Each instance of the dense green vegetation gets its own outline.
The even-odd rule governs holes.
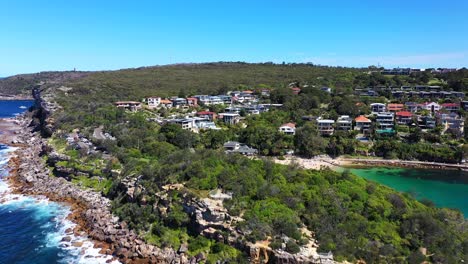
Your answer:
[[[334,118],[338,115],[367,113],[368,109],[355,104],[383,100],[383,98],[361,99],[352,96],[352,87],[357,86],[406,84],[423,82],[458,83],[462,77],[420,75],[397,77],[382,76],[378,73],[367,74],[370,69],[357,69],[293,65],[226,63],[196,65],[179,65],[95,73],[88,77],[66,82],[67,86],[74,87],[71,91],[53,91],[64,110],[55,114],[56,138],[77,127],[89,136],[93,128],[102,125],[116,140],[96,141],[96,145],[119,159],[113,164],[103,163],[100,172],[101,182],[75,177],[82,185],[99,189],[113,200],[113,211],[150,242],[159,246],[170,246],[176,248],[187,243],[189,255],[207,254],[210,264],[219,259],[240,262],[245,259],[245,254],[229,245],[226,240],[217,242],[200,236],[192,230],[189,217],[182,207],[185,197],[203,197],[207,191],[218,188],[233,192],[233,199],[224,203],[232,216],[241,216],[246,220],[237,226],[245,235],[242,239],[253,242],[272,237],[271,247],[278,248],[281,244],[281,236],[285,235],[292,239],[285,245],[288,252],[295,253],[306,241],[299,228],[305,226],[314,231],[322,253],[331,250],[338,260],[354,260],[363,259],[368,263],[419,263],[424,260],[436,263],[456,263],[468,257],[468,242],[467,223],[460,212],[428,206],[417,201],[407,194],[403,194],[344,172],[304,170],[294,166],[284,166],[273,163],[267,156],[282,155],[286,149],[294,149],[300,154],[308,157],[324,153],[334,156],[365,150],[387,158],[419,159],[432,161],[455,162],[460,159],[462,151],[459,142],[449,136],[439,136],[434,133],[408,129],[408,135],[404,137],[394,136],[380,138],[373,147],[364,146],[355,140],[352,133],[342,132],[326,138],[318,136],[315,124],[303,120],[303,116],[321,116]],[[246,127],[234,126],[218,131],[211,131],[195,134],[172,124],[162,126],[147,120],[151,113],[143,112],[132,114],[119,110],[109,104],[114,101],[126,99],[137,100],[150,95],[168,95],[224,92],[238,87],[253,89],[273,87],[270,101],[284,104],[284,109],[248,117],[245,121]],[[237,140],[258,148],[264,158],[253,160],[237,155],[225,155],[221,148],[226,140]],[[164,214],[157,209],[158,201],[155,194],[161,191],[163,185],[182,182],[185,188],[168,192],[171,202]],[[74,159],[61,165],[81,169],[96,166],[95,160],[62,147]],[[140,187],[133,198],[129,198],[121,187],[122,179],[137,178]],[[295,121],[299,127],[295,137],[280,134],[277,129],[280,124]],[[294,96],[286,85],[295,82],[303,87],[300,95]],[[319,91],[320,86],[332,86],[336,92],[332,95]],[[119,176],[110,172],[113,165],[121,168]],[[429,256],[419,254],[420,247],[427,248]],[[433,142],[446,142],[434,148]],[[462,80],[457,89],[465,90]]]

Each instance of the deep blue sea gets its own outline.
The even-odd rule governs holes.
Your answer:
[[[21,113],[27,110],[27,108],[28,108],[33,105],[33,101],[29,100],[23,100],[5,101],[1,101],[0,99],[0,118],[11,117]]]
[[[65,218],[71,212],[67,205],[52,202],[43,197],[33,197],[11,194],[9,187],[3,179],[7,176],[8,172],[5,167],[13,149],[0,143],[0,264],[9,264],[22,263],[26,264],[75,263],[105,263],[110,257],[99,254],[99,249],[94,249],[92,242],[83,236],[76,236],[69,232],[75,225]],[[0,101],[0,117],[11,117],[26,110],[23,106],[27,108],[32,105],[32,101]],[[72,241],[65,241],[68,237]]]

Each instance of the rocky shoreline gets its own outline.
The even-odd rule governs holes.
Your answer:
[[[86,235],[95,242],[95,247],[102,248],[101,253],[113,256],[123,263],[195,263],[200,261],[194,258],[190,259],[185,254],[179,254],[173,249],[161,249],[145,243],[134,231],[128,229],[124,222],[120,222],[118,218],[112,215],[110,208],[110,201],[98,193],[88,190],[84,190],[62,178],[50,176],[50,171],[46,166],[40,155],[46,143],[37,132],[33,132],[29,126],[31,118],[24,115],[15,118],[13,123],[16,128],[11,127],[8,135],[2,137],[2,143],[18,148],[11,159],[9,165],[11,172],[9,179],[14,192],[29,195],[42,195],[53,201],[69,204],[73,212],[67,217],[77,225],[73,231],[76,235]]]
[[[455,170],[461,170],[468,171],[468,165],[464,164],[457,164],[441,163],[433,162],[417,161],[395,160],[373,159],[351,159],[341,159],[340,161],[342,166],[347,167],[355,167],[380,166],[399,167],[403,168],[426,169],[432,169]]]

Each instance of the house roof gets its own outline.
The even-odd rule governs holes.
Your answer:
[[[216,113],[215,112],[205,111],[201,111],[196,113],[198,115],[215,115]]]
[[[445,103],[441,105],[444,107],[457,107],[460,105],[456,103]]]
[[[301,89],[297,87],[290,88],[294,91],[301,91]]]
[[[117,105],[122,104],[141,104],[141,102],[133,101],[116,101],[118,102],[113,103]]]
[[[242,93],[246,93],[251,94],[254,92],[250,90],[244,90],[246,91],[242,91]]]
[[[399,111],[401,112],[397,112],[396,115],[402,117],[411,117],[412,115],[412,113],[407,111]]]
[[[296,124],[294,123],[287,123],[280,126],[282,127],[286,127],[295,128],[296,126]]]
[[[362,115],[355,118],[356,123],[357,122],[371,122],[371,120]]]
[[[405,106],[402,104],[388,104],[387,107],[389,109],[393,109],[402,108]]]
[[[166,99],[162,99],[164,100],[161,100],[161,104],[172,104],[172,101]]]

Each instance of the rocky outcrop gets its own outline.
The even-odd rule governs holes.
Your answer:
[[[16,157],[12,158],[14,167],[12,181],[14,189],[18,192],[30,195],[44,195],[55,201],[71,203],[73,211],[69,218],[77,224],[77,228],[73,231],[81,235],[86,234],[103,248],[103,253],[113,255],[125,263],[196,263],[196,258],[189,258],[183,253],[178,253],[172,249],[161,249],[145,243],[137,234],[127,228],[126,224],[113,215],[110,210],[110,201],[96,192],[81,189],[63,178],[50,176],[50,172],[39,155],[46,144],[37,132],[30,132],[27,119],[19,120],[23,133],[18,135],[18,146],[22,146],[16,152]],[[67,160],[66,156],[57,155],[53,158],[60,160]]]

